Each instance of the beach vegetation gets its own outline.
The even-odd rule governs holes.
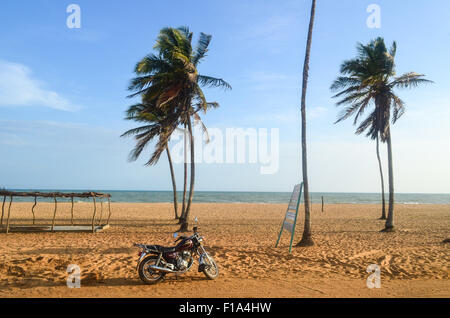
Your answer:
[[[181,27],[177,28],[167,27],[161,30],[154,46],[155,53],[150,53],[138,62],[135,67],[136,77],[131,80],[129,90],[133,92],[129,97],[141,96],[142,102],[151,105],[165,114],[162,124],[165,128],[160,131],[155,151],[147,163],[152,164],[157,161],[162,152],[166,149],[171,135],[180,126],[186,129],[190,147],[190,177],[189,194],[186,201],[187,177],[187,160],[185,160],[185,179],[183,195],[183,204],[180,219],[181,226],[179,231],[183,232],[188,230],[189,213],[194,193],[195,175],[194,140],[192,125],[192,119],[199,120],[199,112],[206,112],[210,109],[219,107],[218,102],[208,102],[201,87],[218,87],[231,90],[230,84],[220,78],[199,74],[197,68],[199,64],[206,56],[212,36],[201,32],[196,46],[192,45],[193,34],[188,27]]]
[[[366,45],[358,43],[357,47],[358,57],[343,62],[340,67],[340,76],[331,84],[331,90],[337,92],[333,97],[338,99],[337,106],[346,106],[338,116],[337,123],[354,116],[353,125],[358,125],[356,133],[361,135],[364,131],[367,136],[374,140],[379,138],[381,142],[386,143],[388,156],[389,201],[388,213],[384,230],[388,232],[394,230],[394,181],[391,130],[391,123],[393,124],[405,113],[405,102],[396,94],[396,89],[413,88],[425,83],[433,83],[425,78],[426,75],[410,72],[397,76],[395,68],[395,59],[397,48],[396,42],[388,49],[383,38],[378,37]],[[359,122],[365,111],[369,111],[370,107],[370,112],[368,116]]]

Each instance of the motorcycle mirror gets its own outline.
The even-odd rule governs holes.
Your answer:
[[[173,237],[176,238],[178,237],[178,233],[176,231],[174,234],[173,232]]]

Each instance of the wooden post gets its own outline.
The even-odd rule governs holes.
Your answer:
[[[324,212],[324,197],[322,196],[321,200],[322,198],[322,212]]]
[[[109,196],[108,198],[108,204],[109,214],[107,222],[107,225],[109,225],[109,223],[111,215],[111,201]]]
[[[92,220],[92,233],[95,233],[95,223],[96,207],[96,200],[94,195],[92,195],[94,206],[94,210]]]
[[[74,223],[73,220],[74,212],[73,214],[74,210],[74,199],[72,195],[71,197],[71,224],[73,227]]]
[[[32,223],[34,226],[35,222],[35,216],[34,209],[37,204],[37,198],[35,195],[34,200],[34,205],[33,205],[31,210],[32,212],[33,217],[33,221]]]
[[[100,200],[101,208],[99,222],[99,226],[101,226],[101,223],[103,211],[103,199],[101,198]]]
[[[13,196],[10,196],[10,202],[8,210],[7,224],[6,227],[6,234],[10,233],[9,232],[10,216],[11,207],[13,199]]]
[[[4,196],[3,200],[2,209],[2,213],[1,217],[0,226],[3,226],[4,210],[5,203],[6,199],[6,196]]]
[[[54,198],[54,201],[55,205],[53,218],[52,223],[51,231],[54,232],[54,228],[56,216],[57,208],[57,203],[56,196],[52,197]]]

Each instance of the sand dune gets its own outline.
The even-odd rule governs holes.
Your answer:
[[[294,248],[292,254],[288,253],[289,236],[284,232],[279,248],[274,247],[286,206],[278,204],[193,204],[192,217],[198,216],[200,232],[205,236],[207,248],[215,258],[220,268],[220,278],[210,282],[194,268],[187,274],[179,277],[167,276],[166,280],[155,286],[142,285],[136,272],[137,249],[132,247],[133,242],[157,243],[163,245],[173,245],[172,233],[178,228],[173,217],[172,204],[137,204],[114,203],[110,229],[100,233],[22,233],[0,234],[0,297],[186,297],[298,297],[450,297],[449,245],[442,241],[450,236],[450,205],[396,205],[397,232],[380,234],[384,222],[379,220],[379,205],[325,205],[325,212],[320,212],[320,206],[313,205],[313,237],[316,245],[308,248]],[[12,224],[24,223],[31,215],[31,203],[14,203],[12,213]],[[370,289],[366,287],[367,267],[371,264],[378,264],[381,269],[381,289]],[[80,265],[82,280],[80,289],[69,289],[66,285],[68,264]],[[86,203],[77,203],[75,216],[88,222],[92,214],[92,206]],[[53,212],[52,204],[40,203],[35,211],[37,219],[51,219]],[[70,204],[58,204],[57,223],[68,222],[70,214]],[[294,242],[300,239],[303,224],[300,215]]]

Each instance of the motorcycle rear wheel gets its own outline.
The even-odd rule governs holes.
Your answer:
[[[167,273],[154,271],[148,268],[151,265],[155,265],[159,257],[155,256],[148,256],[143,259],[139,265],[138,270],[139,276],[142,281],[146,284],[155,284],[164,279],[164,278],[166,274]]]

